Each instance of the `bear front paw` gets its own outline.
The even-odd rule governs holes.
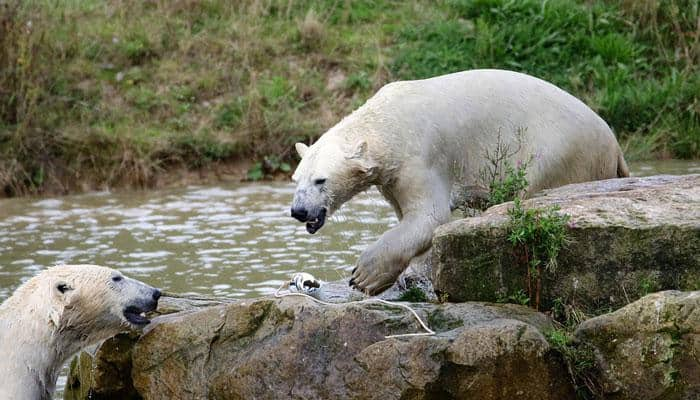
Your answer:
[[[402,267],[393,267],[390,265],[382,265],[377,263],[371,258],[361,257],[356,267],[352,272],[352,276],[349,282],[349,286],[371,295],[375,295],[391,287],[402,271]]]

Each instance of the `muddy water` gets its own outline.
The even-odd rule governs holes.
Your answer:
[[[121,193],[97,193],[46,199],[0,199],[0,301],[4,300],[22,282],[48,266],[63,263],[93,263],[117,268],[128,275],[169,291],[184,293],[236,297],[253,297],[270,294],[296,271],[306,271],[324,280],[336,280],[348,276],[360,251],[396,221],[392,211],[375,190],[359,196],[346,205],[315,235],[308,235],[303,226],[289,217],[289,207],[293,192],[292,184],[276,183],[183,188],[175,190]],[[633,175],[700,173],[700,162],[678,161],[631,163]],[[62,376],[59,388],[66,382]]]
[[[296,271],[307,271],[323,279],[338,279],[348,275],[354,259],[363,248],[395,221],[389,207],[384,204],[376,193],[367,193],[349,204],[315,235],[308,235],[303,225],[288,217],[293,188],[290,184],[251,184],[203,188],[193,187],[178,190],[135,193],[98,193],[41,200],[13,199],[0,202],[0,278],[0,298],[6,298],[19,283],[47,266],[62,263],[92,263],[118,268],[126,274],[170,291],[185,293],[237,297],[253,297],[268,294]]]

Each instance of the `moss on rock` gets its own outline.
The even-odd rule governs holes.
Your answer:
[[[619,179],[571,185],[549,191],[524,202],[525,207],[543,207],[558,205],[561,212],[572,216],[567,230],[571,242],[557,255],[558,267],[555,273],[545,272],[543,278],[542,302],[545,307],[552,305],[555,299],[576,305],[590,313],[621,307],[652,291],[668,289],[695,290],[700,282],[700,174],[675,177],[667,176]],[[432,277],[435,290],[439,296],[447,294],[450,301],[496,301],[501,293],[515,293],[526,288],[526,271],[507,238],[509,227],[507,211],[511,205],[506,203],[487,210],[482,216],[455,221],[437,228],[433,240]]]
[[[665,291],[649,295],[615,312],[590,319],[582,323],[575,333],[577,340],[593,347],[595,351],[597,378],[606,397],[631,400],[672,399],[694,399],[700,396],[700,351],[700,292]]]

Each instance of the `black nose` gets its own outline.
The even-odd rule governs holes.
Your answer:
[[[293,207],[291,210],[291,216],[301,222],[306,222],[308,219],[308,213],[306,209],[302,208]]]
[[[158,300],[161,296],[161,291],[157,289],[154,289],[154,291],[152,295],[152,297],[154,301],[158,301]]]

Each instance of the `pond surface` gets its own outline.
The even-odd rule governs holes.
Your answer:
[[[270,294],[296,272],[306,271],[323,280],[336,280],[348,277],[360,252],[397,220],[391,209],[374,189],[357,197],[347,204],[315,235],[309,235],[303,226],[288,215],[294,188],[292,184],[273,183],[193,187],[169,190],[119,193],[94,193],[54,198],[36,199],[24,198],[0,200],[0,302],[8,297],[17,286],[48,266],[64,263],[88,263],[115,267],[128,275],[170,292],[244,298]],[[630,164],[634,176],[700,173],[700,161],[654,161]],[[59,383],[59,391],[66,381],[63,376]]]
[[[295,272],[307,271],[324,280],[336,280],[347,276],[358,253],[396,220],[389,206],[385,205],[377,193],[370,192],[355,199],[333,218],[315,235],[308,234],[303,226],[288,215],[295,186],[286,183],[187,188],[163,191],[119,193],[96,193],[48,199],[9,199],[0,203],[0,299],[5,299],[18,284],[48,266],[63,263],[72,264],[89,263],[114,267],[128,275],[169,291],[184,293],[236,297],[255,297],[271,293]]]
[[[303,226],[288,215],[294,187],[287,183],[272,183],[195,187],[157,191],[111,193],[104,192],[44,199],[17,198],[0,200],[0,301],[4,300],[22,282],[48,266],[64,263],[87,263],[114,267],[133,277],[172,292],[233,297],[255,297],[271,293],[295,272],[306,271],[324,280],[337,280],[348,276],[359,253],[397,220],[391,209],[374,189],[348,202],[316,235],[309,235]],[[634,175],[700,173],[700,162],[671,160],[630,164]]]

